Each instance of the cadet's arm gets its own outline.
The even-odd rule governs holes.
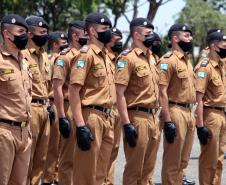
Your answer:
[[[165,85],[160,85],[159,87],[160,95],[159,102],[160,100],[160,105],[162,108],[161,115],[162,113],[163,121],[166,122],[171,121],[169,110],[169,103],[168,99],[167,90],[168,87]]]
[[[64,104],[64,97],[62,87],[63,89],[64,82],[63,80],[57,79],[53,79],[53,83],[54,97],[55,97],[54,102],[55,103],[58,114],[58,117],[61,118],[65,118],[66,116],[65,117]]]
[[[204,94],[200,92],[196,92],[196,98],[198,105],[197,104],[196,115],[197,113],[196,123],[197,127],[203,127],[203,98]]]
[[[79,126],[83,126],[85,125],[83,117],[82,112],[81,104],[80,95],[79,93],[82,87],[81,85],[77,84],[71,84],[69,87],[69,100],[73,116],[74,120],[75,120],[76,126],[81,127]]]
[[[116,85],[117,101],[117,106],[121,119],[123,124],[127,124],[130,123],[130,122],[127,109],[127,105],[126,100],[124,94],[125,91],[127,87],[123,85],[117,84]]]

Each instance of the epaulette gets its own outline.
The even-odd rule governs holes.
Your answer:
[[[208,64],[209,63],[208,59],[206,59],[202,61],[200,65],[202,67],[206,67]]]
[[[65,55],[72,49],[69,47],[64,49],[60,52],[60,55]]]
[[[129,48],[128,48],[121,52],[122,53],[120,54],[125,56],[129,54],[127,53],[129,53],[133,50]]]
[[[166,54],[165,53],[163,57],[165,58],[169,58],[173,53],[172,51],[168,51]]]
[[[53,57],[52,56],[51,54],[48,54],[48,58],[49,60]]]
[[[84,45],[80,50],[81,53],[87,53],[89,49],[90,48],[86,45]]]

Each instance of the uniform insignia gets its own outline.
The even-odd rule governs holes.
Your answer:
[[[126,64],[126,61],[124,60],[119,60],[117,63],[117,68],[124,68]]]
[[[206,74],[205,72],[201,71],[197,73],[197,76],[201,78],[205,78]]]
[[[201,56],[199,57],[203,58],[207,58],[208,56],[209,55],[205,52],[201,53]]]
[[[78,60],[76,63],[76,67],[79,68],[84,68],[85,64],[85,61],[83,60]]]
[[[0,75],[10,74],[14,73],[14,69],[0,69]]]
[[[28,70],[29,66],[28,61],[24,59],[22,61],[22,69],[26,71]]]
[[[59,66],[63,67],[65,62],[64,60],[60,59],[59,58],[56,62],[56,65]]]
[[[142,70],[146,69],[146,66],[142,65],[135,68],[137,69],[135,69],[138,73],[138,71],[142,71]]]
[[[60,53],[60,55],[65,55],[69,52],[71,48],[70,47],[63,49]]]
[[[84,45],[80,50],[80,52],[85,53],[87,53],[89,49],[90,48],[86,45]]]
[[[131,49],[127,48],[129,49],[126,49],[120,53],[125,56],[129,54],[128,53],[132,52],[131,51]]]
[[[30,63],[29,68],[33,68],[39,66],[36,64],[31,64]]]
[[[169,51],[162,57],[167,58],[168,58],[173,54],[172,51]]]
[[[168,70],[169,64],[163,63],[161,64],[160,65],[160,69],[163,70]]]
[[[208,60],[205,60],[201,62],[200,66],[202,67],[206,67],[208,64],[209,63]]]
[[[48,56],[49,61],[52,57],[52,55],[50,53]]]
[[[96,64],[98,65],[94,65],[92,69],[94,70],[103,69],[104,69],[104,66],[100,64]]]

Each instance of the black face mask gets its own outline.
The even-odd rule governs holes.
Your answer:
[[[16,35],[11,34],[14,36],[14,40],[13,41],[11,39],[11,43],[12,41],[15,45],[19,50],[25,49],[26,46],[28,41],[28,37],[27,34],[23,34],[18,36]]]
[[[67,44],[63,45],[60,46],[60,51],[61,51],[69,47],[69,45]]]
[[[79,38],[78,43],[82,46],[83,46],[87,44],[88,38]]]
[[[34,35],[32,39],[37,46],[41,47],[45,45],[48,40],[48,34],[44,35],[38,35],[32,34]]]
[[[221,58],[226,58],[226,49],[218,47],[219,49],[219,51],[216,51],[217,53],[220,57]]]
[[[185,52],[187,52],[191,51],[193,46],[192,42],[179,41],[178,44],[181,49]]]
[[[97,32],[98,34],[98,40],[104,44],[106,44],[110,42],[111,40],[112,34],[111,36],[111,31],[109,28],[109,30],[101,32]]]
[[[155,38],[154,34],[149,34],[151,35],[145,35],[145,40],[143,42],[144,46],[148,48],[152,46],[153,43]]]
[[[159,54],[161,49],[161,44],[153,44],[151,48],[151,51],[155,54]]]
[[[123,48],[122,42],[116,42],[114,46],[112,47],[111,48],[113,52],[120,53],[122,52]]]

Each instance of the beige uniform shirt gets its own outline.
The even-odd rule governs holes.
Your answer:
[[[63,89],[64,99],[68,100],[68,90],[70,78],[70,72],[72,60],[73,59],[79,54],[79,51],[73,47],[66,52],[61,52],[60,56],[55,60],[53,71],[53,79],[57,79],[65,81],[64,82]]]
[[[28,59],[21,55],[19,61],[11,55],[3,45],[0,48],[0,119],[6,119],[14,121],[28,121],[30,116],[31,108],[31,86],[32,84],[31,79],[31,75],[28,70]]]
[[[155,108],[159,106],[158,99],[159,101],[158,76],[158,71],[153,61],[153,57],[151,54],[150,50],[143,51],[139,48],[134,45],[132,51],[123,52],[118,58],[116,68],[116,73],[115,77],[116,79],[116,83],[127,86],[125,93],[126,102],[128,107],[132,107],[136,106],[148,108]]]
[[[203,100],[204,102],[204,106],[222,107],[226,107],[226,73],[225,62],[222,61],[218,62],[215,61],[210,59],[203,59],[203,61],[195,68],[196,80],[196,91],[200,92],[204,94]]]
[[[194,75],[193,68],[191,63],[185,55],[176,50],[169,52],[162,57],[158,66],[160,70],[160,82],[158,82],[162,85],[168,86],[168,95],[169,101],[180,103],[195,103],[196,98],[195,87],[195,83],[194,85],[195,80]]]
[[[76,60],[73,63],[71,69],[70,84],[78,84],[82,86],[80,93],[81,100],[82,106],[93,105],[97,105],[106,107],[110,109],[114,103],[115,105],[116,99],[116,95],[113,72],[114,74],[114,69],[111,64],[111,61],[107,60],[107,57],[103,46],[99,46],[92,43],[88,45],[83,47],[80,51],[80,53]]]
[[[29,62],[29,71],[31,72],[32,76],[32,98],[39,99],[48,99],[48,81],[51,80],[50,71],[50,67],[48,63],[48,56],[46,52],[41,47],[40,51],[36,51],[35,49],[28,46],[28,48],[22,52],[25,55]]]

